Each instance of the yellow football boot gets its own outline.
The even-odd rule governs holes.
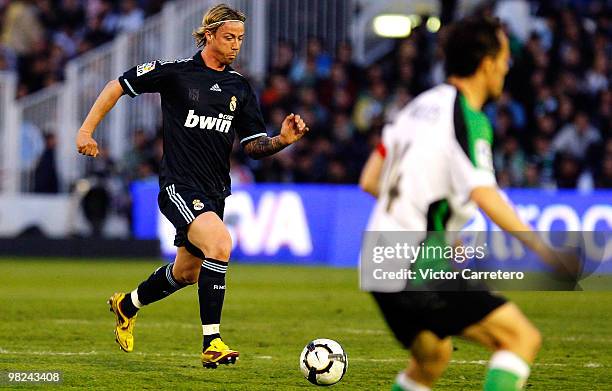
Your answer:
[[[235,364],[239,357],[239,352],[232,350],[219,338],[216,338],[210,342],[210,346],[202,352],[201,358],[203,367],[214,369],[222,364],[224,365]]]
[[[120,308],[119,303],[127,296],[123,293],[116,293],[111,296],[107,303],[110,305],[110,312],[114,313],[116,321],[116,326],[114,331],[116,341],[124,352],[132,352],[134,345],[133,331],[137,315],[131,318],[124,315]]]

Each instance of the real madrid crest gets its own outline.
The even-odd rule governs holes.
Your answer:
[[[199,211],[203,209],[204,208],[204,204],[198,199],[196,199],[192,202],[194,210]]]
[[[229,105],[230,111],[234,112],[236,110],[237,104],[237,98],[234,96],[232,96]]]

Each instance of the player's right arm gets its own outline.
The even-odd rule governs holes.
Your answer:
[[[126,71],[118,79],[109,81],[96,100],[79,131],[76,139],[77,149],[80,154],[96,157],[98,153],[98,147],[96,142],[92,136],[96,128],[106,115],[114,106],[121,96],[125,94],[133,98],[143,93],[159,93],[163,91],[168,82],[168,79],[174,74],[176,62],[167,62],[153,61],[138,65]]]
[[[361,173],[359,181],[359,185],[361,189],[377,198],[379,194],[380,186],[380,178],[386,152],[383,144],[381,142],[374,151],[370,155]]]
[[[124,92],[118,80],[113,80],[108,82],[94,103],[78,132],[76,139],[76,143],[77,151],[82,155],[96,157],[98,154],[98,148],[97,143],[93,138],[93,134],[98,125],[106,115],[115,105]]]

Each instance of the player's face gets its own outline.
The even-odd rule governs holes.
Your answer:
[[[509,41],[506,35],[502,31],[498,31],[498,38],[501,43],[501,48],[496,57],[490,59],[490,62],[486,68],[487,84],[488,94],[490,98],[495,99],[499,98],[503,92],[504,80],[507,73],[508,73],[510,56]]]
[[[240,22],[226,22],[215,33],[209,43],[210,47],[216,54],[219,59],[223,64],[228,65],[232,63],[236,58],[240,50],[244,36],[244,24]]]

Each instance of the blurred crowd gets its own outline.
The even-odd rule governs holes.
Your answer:
[[[612,92],[610,60],[612,56],[612,8],[596,7],[604,2],[591,2],[591,7],[582,7],[582,14],[569,9],[544,8],[540,9],[541,22],[535,25],[535,29],[522,43],[511,29],[508,33],[511,38],[512,64],[506,83],[506,90],[498,102],[487,106],[485,110],[495,129],[494,161],[500,187],[564,188],[588,190],[594,188],[612,188]]]
[[[504,25],[511,40],[512,61],[504,93],[497,102],[487,104],[484,109],[495,129],[494,159],[499,185],[503,187],[563,188],[575,189],[612,188],[612,87],[611,83],[612,33],[611,6],[604,1],[578,2],[579,7],[561,7],[562,2],[531,2],[534,19],[526,23],[531,29],[518,31],[511,25]],[[273,157],[256,161],[247,159],[237,144],[233,155],[231,176],[235,185],[256,182],[281,182],[356,183],[362,166],[379,141],[382,128],[417,94],[444,80],[440,42],[444,38],[445,29],[433,34],[422,25],[414,28],[409,38],[396,41],[394,50],[370,66],[355,64],[351,42],[339,43],[331,54],[327,49],[328,43],[313,37],[304,43],[282,42],[271,48],[268,75],[257,88],[269,135],[276,134],[284,117],[290,113],[300,113],[311,129],[307,137]],[[147,15],[159,10],[162,1],[87,1],[84,8],[78,0],[63,0],[57,4],[48,0],[4,2],[0,1],[0,14],[3,19],[1,67],[16,67],[22,76],[20,88],[24,94],[61,79],[62,66],[67,59],[111,39],[117,33],[138,27]],[[118,162],[100,165],[105,169],[111,169],[126,182],[138,179],[155,179],[162,151],[160,135],[152,138],[144,131],[137,129],[130,152]],[[493,14],[493,7],[483,6],[478,12]],[[20,31],[21,21],[27,20],[28,32]]]
[[[11,70],[19,73],[18,98],[63,80],[64,67],[68,60],[102,44],[109,42],[119,33],[138,29],[143,23],[146,17],[160,11],[165,0],[89,0],[85,1],[75,0],[0,0],[0,70]]]

